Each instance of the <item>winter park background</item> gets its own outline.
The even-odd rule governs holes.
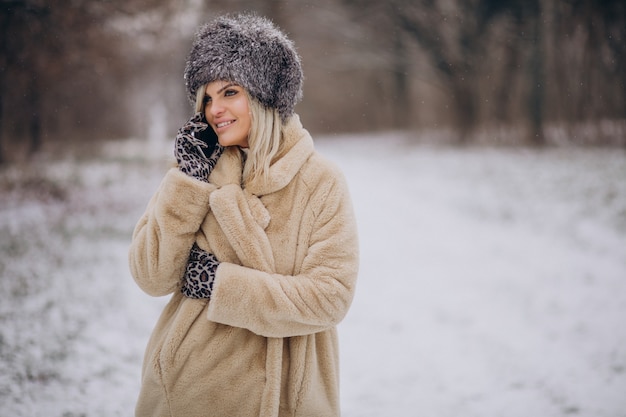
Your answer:
[[[353,307],[340,327],[343,411],[346,417],[409,416],[579,416],[622,417],[626,413],[626,151],[613,149],[556,148],[543,150],[483,147],[467,148],[413,144],[401,134],[381,136],[344,136],[318,139],[317,148],[342,167],[350,183],[359,224],[362,255],[360,279]],[[145,156],[146,143],[136,140],[107,145],[98,159],[66,159],[3,171],[0,216],[2,260],[0,296],[0,408],[2,416],[131,416],[138,389],[143,349],[165,299],[153,299],[138,290],[128,272],[127,253],[131,230],[171,160],[170,140],[151,143],[152,155]]]
[[[172,160],[172,137],[190,113],[181,75],[195,27],[222,12],[254,11],[267,16],[288,32],[301,54],[305,76],[304,99],[296,108],[319,151],[339,165],[349,182],[359,226],[361,267],[354,304],[340,328],[343,417],[626,417],[626,3],[622,0],[315,0],[124,0],[55,2],[31,0],[0,1],[0,417],[131,417],[139,388],[144,346],[167,298],[152,298],[139,291],[129,274],[127,256],[132,230]]]

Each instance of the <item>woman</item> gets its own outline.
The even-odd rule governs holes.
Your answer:
[[[130,269],[138,285],[148,294],[156,296],[172,295],[155,328],[147,346],[142,375],[142,386],[136,410],[136,416],[309,416],[314,417],[339,416],[338,344],[336,326],[346,314],[353,297],[358,266],[358,246],[355,219],[343,174],[314,151],[312,139],[292,110],[301,96],[302,73],[299,58],[291,41],[268,20],[250,15],[219,18],[198,30],[185,70],[186,88],[196,104],[196,114],[177,133],[175,150],[178,166],[168,171],[134,231],[130,254]],[[210,139],[216,133],[218,144]]]

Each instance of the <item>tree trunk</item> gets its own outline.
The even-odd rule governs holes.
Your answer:
[[[465,144],[470,141],[476,127],[477,121],[477,116],[476,105],[474,98],[476,93],[469,81],[458,76],[454,76],[447,82],[451,89],[453,102],[452,104],[454,121],[455,126],[458,132],[458,136],[457,140],[459,144]]]
[[[3,150],[4,134],[4,104],[7,91],[5,82],[6,74],[8,67],[8,45],[7,40],[9,21],[9,17],[8,13],[0,13],[0,166],[7,161]]]
[[[4,138],[4,97],[6,97],[5,93],[6,93],[4,86],[4,71],[0,71],[0,166],[6,162],[6,158],[4,152],[4,146],[3,148]]]
[[[542,27],[541,19],[534,18],[530,24],[532,37],[531,42],[530,71],[530,93],[528,99],[528,108],[530,123],[530,129],[528,141],[531,145],[542,146],[546,143],[543,131],[544,117],[544,91],[545,85],[543,44]]]
[[[30,92],[32,111],[29,122],[30,143],[30,147],[29,157],[40,151],[42,147],[41,120],[41,96],[38,88],[34,85]]]
[[[394,34],[393,78],[394,80],[394,95],[393,99],[394,107],[393,115],[395,128],[400,129],[405,129],[409,127],[411,110],[411,101],[410,97],[411,93],[408,76],[409,70],[409,65],[405,42],[403,38],[403,34],[400,30],[396,30]]]

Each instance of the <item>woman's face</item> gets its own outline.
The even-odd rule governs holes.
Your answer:
[[[247,95],[242,87],[229,81],[214,81],[206,85],[204,100],[204,111],[207,121],[217,134],[219,143],[223,146],[239,146],[243,148],[248,148],[248,138],[251,126],[251,117]]]

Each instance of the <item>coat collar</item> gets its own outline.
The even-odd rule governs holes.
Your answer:
[[[246,184],[248,191],[255,195],[260,196],[278,191],[289,184],[299,171],[302,166],[314,151],[313,142],[309,133],[303,128],[298,116],[294,115],[287,123],[283,131],[283,149],[281,153],[270,166],[268,180],[258,178]]]
[[[288,185],[293,179],[306,161],[314,151],[313,141],[308,131],[303,128],[298,116],[294,114],[287,122],[283,130],[283,150],[270,166],[270,172],[267,180],[258,178],[245,184],[245,188],[252,194],[260,196],[278,191]],[[241,153],[237,147],[227,148],[220,158],[210,178],[211,182],[218,186],[229,184],[242,184],[243,159]]]

